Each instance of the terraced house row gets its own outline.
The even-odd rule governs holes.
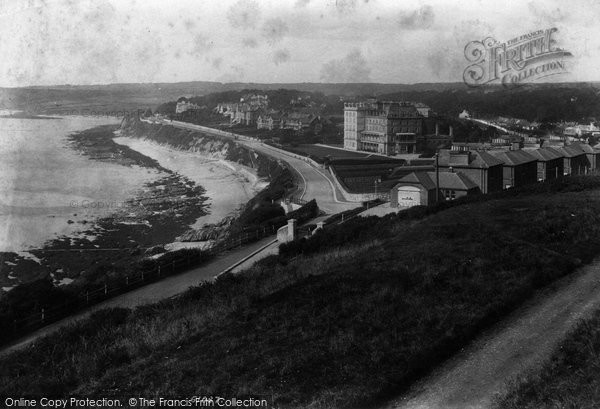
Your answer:
[[[534,149],[524,149],[500,151],[462,151],[441,150],[438,160],[440,200],[453,200],[462,196],[473,194],[489,193],[570,175],[588,174],[597,172],[599,150],[593,148],[587,143],[577,142],[563,147],[549,147]],[[393,184],[390,191],[390,201],[393,206],[407,207],[434,203],[436,199],[435,166],[427,171],[412,172],[395,181],[389,181],[388,185]]]
[[[598,172],[600,150],[592,148],[588,143],[575,142],[567,146],[506,150],[440,150],[436,163],[435,159],[418,159],[418,165],[406,163],[399,165],[397,160],[381,158],[378,164],[372,161],[340,159],[330,164],[331,171],[336,176],[345,192],[358,200],[367,200],[377,197],[389,201],[393,207],[407,207],[433,204],[437,200],[453,200],[466,195],[485,194],[570,175],[580,175]],[[439,183],[439,196],[435,191]]]

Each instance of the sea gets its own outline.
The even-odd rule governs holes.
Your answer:
[[[60,236],[77,237],[85,228],[78,221],[89,220],[110,214],[111,208],[99,203],[119,203],[132,197],[144,183],[159,178],[159,172],[136,166],[128,167],[117,164],[92,160],[69,147],[67,136],[71,133],[103,125],[120,123],[118,118],[104,117],[69,117],[46,119],[0,118],[0,251],[19,252],[42,247],[44,243]]]
[[[96,218],[110,216],[115,206],[103,206],[102,203],[117,204],[135,197],[142,190],[145,183],[160,179],[165,174],[159,170],[94,160],[69,147],[68,134],[102,125],[120,123],[119,118],[70,116],[52,119],[0,118],[0,252],[13,252],[24,254],[29,250],[43,247],[44,243],[59,237],[88,237],[91,222]],[[259,180],[251,169],[196,153],[175,150],[146,140],[120,137],[116,135],[115,141],[154,159],[162,166],[189,178],[205,188],[208,197],[207,214],[196,221],[190,228],[199,228],[208,223],[215,223],[224,217],[233,214],[261,189],[265,186],[266,182]]]

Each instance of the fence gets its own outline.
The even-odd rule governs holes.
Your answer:
[[[200,252],[189,251],[185,256],[166,260],[157,259],[153,266],[134,271],[123,277],[106,282],[98,288],[86,290],[63,304],[49,308],[41,308],[40,311],[23,318],[13,320],[12,328],[0,337],[0,342],[5,342],[20,336],[66,317],[78,311],[150,283],[186,270],[191,267],[196,266],[223,252],[240,247],[245,244],[256,241],[276,233],[275,225],[241,233],[235,237],[224,240],[207,250]]]
[[[272,226],[243,232],[236,237],[219,242],[209,249],[200,253],[189,252],[185,257],[171,259],[167,261],[157,260],[155,265],[150,268],[131,272],[127,276],[111,280],[106,282],[98,288],[87,290],[60,305],[47,308],[42,308],[37,312],[26,317],[13,320],[12,331],[8,331],[0,337],[0,343],[13,339],[57,321],[85,308],[92,306],[120,294],[122,294],[163,278],[183,271],[197,265],[218,254],[250,242],[258,240],[276,233],[276,227]],[[302,157],[293,153],[269,146],[269,148],[285,155],[306,161],[316,167],[322,166],[308,158]],[[235,134],[196,125],[196,129],[224,136],[237,136]],[[297,193],[288,199],[293,203],[304,205],[309,202],[299,197]],[[297,172],[293,167],[286,163],[293,172]],[[305,234],[309,234],[310,230],[306,230]],[[253,138],[241,137],[246,140]],[[184,123],[177,123],[181,125],[189,125]]]
[[[0,339],[0,342],[5,342],[23,335],[57,321],[79,311],[109,299],[117,295],[125,293],[150,283],[186,270],[198,265],[219,254],[232,249],[238,248],[245,244],[256,241],[276,233],[276,226],[270,226],[243,232],[238,235],[219,242],[209,249],[201,252],[190,251],[184,256],[176,258],[163,260],[159,259],[149,268],[142,268],[127,275],[107,282],[95,289],[90,289],[78,294],[74,299],[67,301],[63,304],[49,308],[41,308],[39,312],[30,315],[13,321],[12,331],[8,330]],[[365,209],[360,207],[330,217],[325,223],[330,224],[337,224],[349,220]],[[310,236],[316,225],[299,227],[298,235],[303,236]],[[289,200],[299,204],[306,205],[307,201],[296,198],[290,198]]]

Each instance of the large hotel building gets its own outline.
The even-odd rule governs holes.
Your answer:
[[[346,103],[344,107],[344,148],[354,150],[372,152],[388,155],[411,153],[416,153],[417,136],[423,133],[423,118],[427,116],[428,108],[409,102],[377,101],[375,102],[368,102]]]

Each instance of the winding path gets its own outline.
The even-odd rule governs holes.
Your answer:
[[[120,307],[129,308],[162,300],[180,294],[190,287],[211,279],[229,270],[238,271],[262,257],[274,253],[274,242],[272,236],[240,248],[224,253],[202,266],[164,279],[110,299],[35,331],[7,346],[0,349],[0,356],[28,345],[38,338],[56,331],[62,327],[87,317],[93,312],[103,308]],[[335,187],[327,174],[316,166],[309,164],[307,159],[279,149],[265,145],[260,142],[240,135],[237,138],[238,142],[250,148],[286,162],[292,166],[303,178],[303,188],[302,199],[309,200],[315,198],[320,208],[328,213],[335,213],[357,207],[358,203],[343,202],[338,200]],[[174,121],[166,124],[186,129],[198,130],[206,133],[235,138],[235,135],[212,129]]]
[[[414,385],[407,395],[385,405],[385,409],[471,409],[490,408],[495,394],[502,392],[507,380],[512,379],[526,370],[534,369],[544,362],[578,320],[586,317],[600,307],[600,258],[591,264],[582,268],[577,272],[558,281],[544,290],[493,328],[482,335],[465,349],[438,368],[428,377]]]
[[[306,158],[265,144],[255,139],[229,132],[183,122],[162,120],[162,124],[169,125],[179,128],[198,131],[213,135],[226,137],[234,139],[239,143],[249,148],[275,158],[286,162],[296,170],[303,179],[305,189],[301,197],[306,200],[316,199],[319,207],[327,213],[332,214],[359,207],[360,203],[347,202],[341,196],[334,185],[329,174],[317,164]]]
[[[85,310],[76,313],[39,329],[0,349],[0,356],[24,347],[32,343],[38,338],[54,332],[65,326],[76,322],[87,317],[95,311],[107,308],[134,308],[141,305],[152,303],[178,295],[191,287],[212,279],[219,275],[231,270],[235,271],[237,267],[248,266],[251,261],[255,262],[263,255],[273,254],[272,247],[277,245],[273,237],[268,237],[261,240],[236,249],[219,254],[216,258],[199,267],[171,276],[99,303]]]

